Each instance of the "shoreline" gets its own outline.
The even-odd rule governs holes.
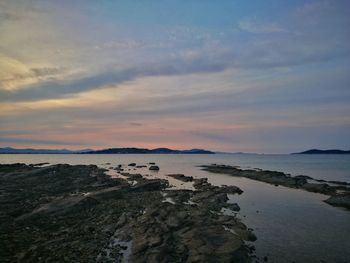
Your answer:
[[[62,164],[46,166],[36,165],[13,164],[0,166],[1,194],[1,210],[2,256],[5,262],[17,261],[36,262],[50,262],[59,260],[65,262],[74,261],[78,259],[82,262],[141,262],[149,261],[166,262],[209,262],[213,261],[228,262],[250,262],[253,257],[254,247],[246,242],[257,240],[252,230],[246,227],[235,215],[239,210],[238,204],[227,203],[227,194],[241,194],[242,190],[233,186],[213,186],[204,179],[197,179],[182,175],[169,175],[175,179],[193,183],[194,191],[182,189],[169,189],[169,182],[164,179],[148,179],[140,174],[120,171],[120,166],[112,168],[126,178],[113,178],[106,174],[107,170],[93,165],[72,165]]]
[[[236,166],[222,165],[212,164],[210,165],[202,165],[198,166],[203,170],[215,174],[224,174],[236,177],[241,177],[273,185],[277,187],[280,185],[288,188],[297,189],[301,189],[310,192],[323,194],[329,196],[324,202],[330,205],[338,207],[342,207],[350,211],[350,183],[341,181],[330,181],[315,179],[309,176],[300,175],[296,176],[292,176],[281,172],[258,169],[241,169]]]

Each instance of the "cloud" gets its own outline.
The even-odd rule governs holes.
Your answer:
[[[247,31],[247,32],[260,34],[263,33],[279,33],[286,32],[288,31],[279,24],[274,22],[267,22],[259,21],[256,17],[254,18],[247,18],[243,20],[238,23],[238,27],[243,31]]]
[[[8,12],[4,12],[0,11],[0,25],[5,22],[10,21],[12,21],[20,19],[20,16],[14,13]]]
[[[238,24],[242,31],[232,37],[225,43],[218,42],[214,45],[193,46],[190,39],[172,47],[170,51],[165,48],[145,49],[145,43],[153,44],[157,43],[148,40],[135,40],[125,37],[118,39],[109,35],[100,42],[90,39],[92,47],[98,47],[94,51],[86,49],[80,45],[69,51],[63,48],[72,58],[67,59],[66,65],[60,65],[56,67],[55,61],[37,66],[29,65],[17,60],[15,66],[9,62],[0,68],[0,102],[33,101],[44,99],[63,98],[87,91],[112,86],[117,87],[128,82],[147,77],[170,76],[177,76],[194,74],[218,73],[230,69],[250,71],[281,67],[290,67],[325,62],[349,56],[350,50],[348,44],[349,36],[343,28],[348,20],[343,13],[332,20],[339,12],[338,4],[317,4],[316,2],[302,6],[285,19],[281,19],[277,22],[266,21],[262,18],[256,17],[243,19]],[[193,38],[204,33],[200,30],[191,30],[191,27],[179,28],[174,26],[166,29],[182,39],[184,32]],[[77,69],[84,71],[84,76],[67,79],[68,74],[63,71],[70,72]],[[130,54],[122,59],[120,63],[116,63],[120,58],[121,54],[116,52],[120,49],[131,49]],[[258,35],[251,39],[242,38],[243,32],[250,32]],[[319,14],[313,15],[315,23],[306,23],[310,14]],[[239,43],[233,45],[236,36]],[[91,32],[84,28],[84,33]],[[333,11],[329,16],[327,10]],[[60,56],[55,60],[60,61]]]
[[[44,77],[57,75],[62,73],[64,71],[60,68],[52,67],[44,67],[40,68],[31,68],[31,70],[36,77]]]
[[[134,126],[138,126],[139,127],[144,125],[142,123],[134,122],[130,122],[129,125]]]
[[[86,91],[104,88],[108,86],[118,87],[119,85],[145,77],[173,76],[177,76],[193,74],[216,73],[222,72],[228,69],[263,69],[279,67],[286,67],[327,61],[343,57],[350,55],[350,50],[334,50],[330,47],[321,45],[317,47],[305,45],[282,45],[286,40],[272,42],[265,42],[244,52],[240,52],[224,48],[213,51],[201,50],[188,54],[178,54],[176,58],[145,64],[141,64],[115,72],[111,71],[92,76],[70,81],[51,80],[49,79],[61,70],[53,68],[34,69],[30,69],[31,74],[35,73],[37,77],[46,76],[45,82],[32,84],[25,89],[17,90],[0,90],[0,101],[6,102],[15,101],[31,101],[54,98],[60,98]],[[20,79],[24,76],[18,75],[16,79]]]
[[[34,84],[47,80],[54,79],[62,75],[66,71],[62,68],[54,67],[36,67],[32,68],[19,60],[5,55],[0,53],[0,90],[6,90],[12,92],[23,87],[27,87]]]
[[[34,139],[26,138],[6,137],[0,137],[0,143],[20,143],[31,144],[38,145],[36,144],[43,145],[86,145],[85,143],[82,143],[78,141],[71,142],[67,141],[50,140]]]
[[[51,98],[62,97],[69,94],[74,94],[90,90],[101,88],[107,85],[117,85],[143,77],[183,75],[197,73],[203,73],[220,72],[227,68],[227,62],[213,59],[207,56],[202,57],[198,57],[195,59],[179,59],[168,61],[137,66],[114,72],[106,72],[99,75],[84,78],[72,81],[48,81],[41,84],[36,83],[36,84],[21,90],[9,91],[2,89],[0,92],[0,101],[12,101],[35,100],[47,98]],[[17,75],[15,79],[21,79],[26,77],[26,75]],[[6,79],[2,82],[6,84]],[[43,74],[41,70],[39,74]]]

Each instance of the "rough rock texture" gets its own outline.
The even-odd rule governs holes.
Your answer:
[[[244,240],[254,241],[257,237],[238,218],[220,213],[223,207],[231,207],[226,202],[228,193],[241,193],[240,189],[232,187],[214,187],[205,180],[194,179],[197,191],[183,190],[167,190],[168,180],[154,179],[148,180],[137,174],[122,173],[129,179],[118,179],[107,176],[104,171],[93,165],[85,166],[56,165],[45,167],[29,166],[22,164],[0,165],[0,254],[1,262],[120,262],[127,257],[132,262],[250,262],[249,249]]]
[[[343,193],[345,194],[340,194],[332,196],[326,200],[325,201],[325,202],[334,206],[344,207],[350,210],[350,193]]]

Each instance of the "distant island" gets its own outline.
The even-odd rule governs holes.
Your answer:
[[[6,147],[4,148],[0,148],[0,154],[77,154],[92,151],[92,149],[88,149],[78,150],[74,151],[65,149],[34,149],[30,148],[22,149],[18,149],[10,147]]]
[[[210,151],[201,149],[179,150],[175,150],[167,148],[145,149],[147,148],[113,148],[98,150],[87,149],[79,150],[74,151],[65,149],[30,149],[32,148],[24,149],[19,149],[8,147],[0,148],[0,154],[215,154],[215,152]]]
[[[309,150],[297,153],[291,153],[294,154],[350,154],[350,150],[346,151],[346,150],[333,149],[327,150],[311,149]]]
[[[199,149],[181,150],[175,150],[167,148],[145,149],[147,148],[111,148],[109,149],[98,150],[94,151],[84,152],[84,154],[214,154],[216,153],[208,150]]]

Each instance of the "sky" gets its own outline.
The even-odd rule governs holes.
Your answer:
[[[0,147],[37,148],[97,149],[116,147],[143,147],[148,148],[167,147],[177,149],[203,148],[218,151],[272,153],[289,153],[313,148],[328,149],[350,149],[350,0],[296,0],[288,1],[266,0],[237,1],[179,0],[116,1],[112,0],[0,0]]]

